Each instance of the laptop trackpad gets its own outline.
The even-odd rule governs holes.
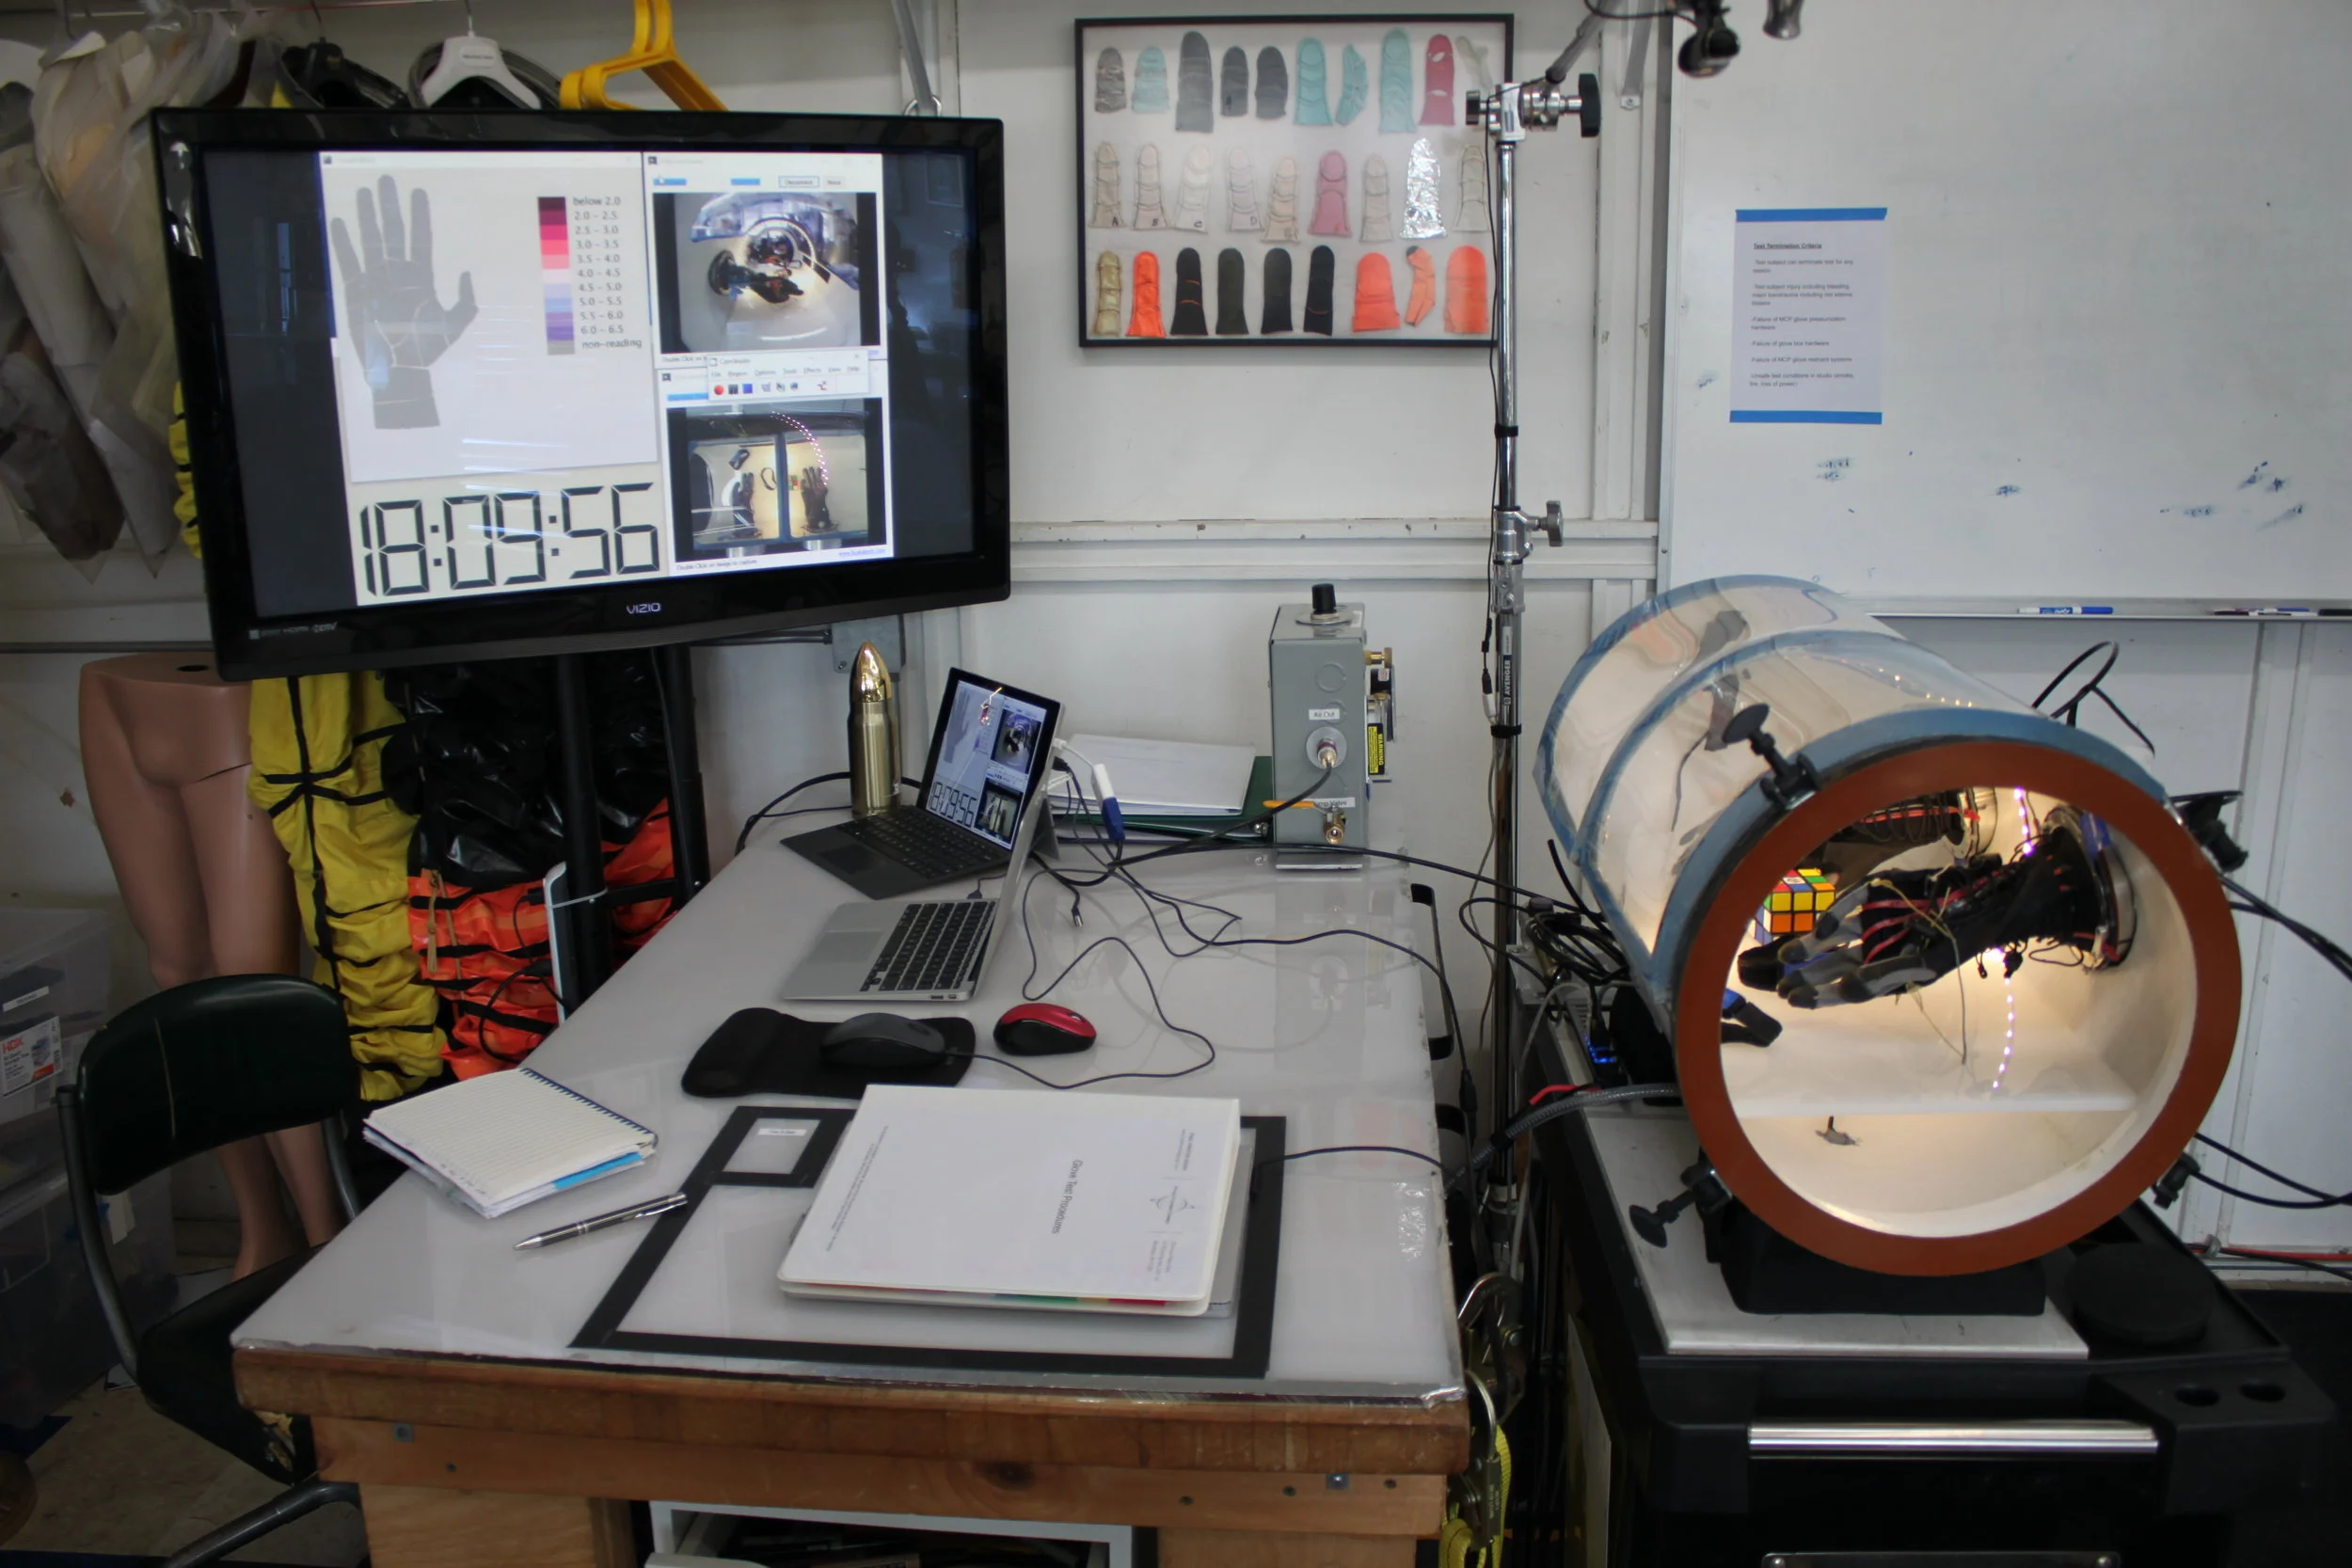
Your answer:
[[[863,846],[849,844],[818,849],[818,856],[825,864],[845,872],[861,871],[879,863],[879,857]]]
[[[820,938],[812,951],[808,961],[812,963],[858,964],[867,958],[874,950],[876,934],[871,931],[849,930],[830,930]]]

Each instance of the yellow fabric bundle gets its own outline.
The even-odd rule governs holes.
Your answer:
[[[188,441],[182,384],[174,383],[172,396],[172,417],[167,432],[167,447],[175,476],[176,493],[174,515],[181,526],[181,538],[192,556],[201,561],[202,555],[200,534],[197,525]]]
[[[257,681],[252,690],[250,797],[268,813],[290,859],[310,940],[319,955],[312,977],[342,996],[366,1101],[397,1099],[442,1069],[437,995],[421,979],[410,939],[406,863],[414,822],[384,792],[381,760],[386,739],[405,721],[373,672]]]

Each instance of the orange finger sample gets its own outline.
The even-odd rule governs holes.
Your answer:
[[[1351,328],[1358,333],[1396,329],[1402,325],[1396,308],[1391,272],[1386,256],[1376,251],[1361,256],[1358,265]]]
[[[1429,315],[1436,305],[1435,271],[1433,259],[1421,245],[1407,248],[1406,257],[1412,279],[1409,297],[1404,312],[1404,321],[1408,325],[1417,325]]]
[[[1166,336],[1161,310],[1158,259],[1155,253],[1142,252],[1135,258],[1133,273],[1133,302],[1126,336],[1141,338],[1162,338]]]
[[[1481,336],[1489,333],[1489,292],[1486,259],[1482,249],[1473,245],[1457,246],[1449,258],[1445,311],[1446,330],[1452,333]]]

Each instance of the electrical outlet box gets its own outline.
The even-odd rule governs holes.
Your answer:
[[[1273,800],[1283,801],[1314,791],[1311,801],[1276,814],[1271,839],[1278,845],[1318,845],[1359,848],[1368,847],[1368,766],[1367,641],[1362,605],[1329,601],[1327,589],[1317,604],[1296,603],[1279,606],[1269,637],[1269,696],[1272,725]],[[1324,755],[1336,757],[1329,777],[1319,785]]]

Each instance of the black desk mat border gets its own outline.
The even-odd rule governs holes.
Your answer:
[[[689,1203],[659,1218],[574,1339],[572,1347],[854,1365],[1146,1377],[1263,1378],[1269,1365],[1284,1191],[1285,1117],[1244,1117],[1241,1122],[1256,1135],[1245,1197],[1248,1206],[1232,1354],[1223,1357],[996,1351],[937,1347],[780,1340],[628,1331],[619,1327],[713,1186],[814,1187],[854,1114],[844,1109],[753,1105],[738,1107],[683,1184]],[[790,1174],[728,1173],[725,1165],[756,1123],[765,1119],[817,1121],[818,1126],[808,1148]]]

